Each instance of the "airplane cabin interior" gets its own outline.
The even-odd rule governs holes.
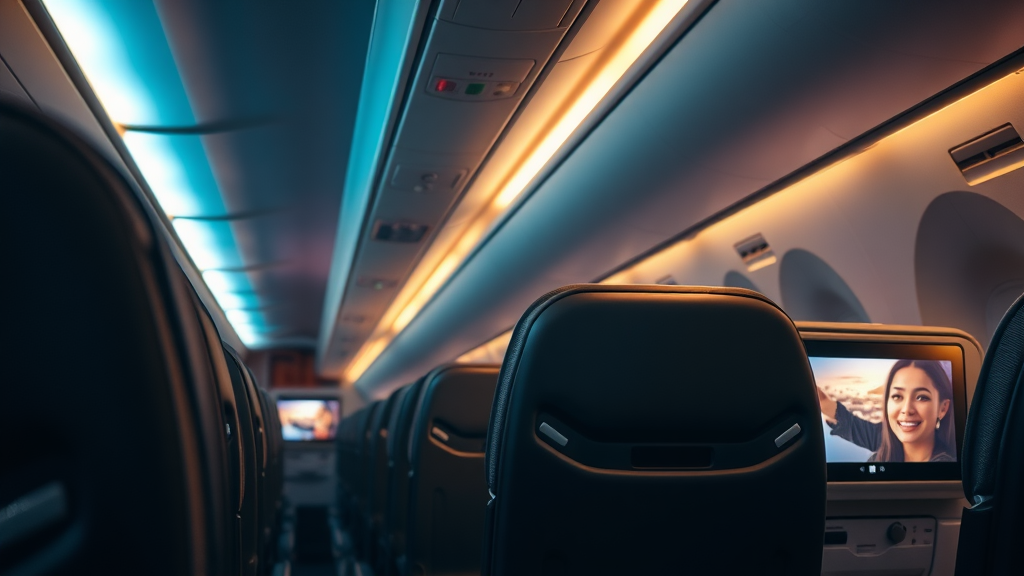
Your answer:
[[[476,0],[217,1],[187,0],[0,0],[0,168],[8,309],[4,350],[8,375],[0,386],[0,574],[136,574],[274,576],[666,575],[977,576],[1024,574],[1024,382],[1024,4],[1018,1]]]

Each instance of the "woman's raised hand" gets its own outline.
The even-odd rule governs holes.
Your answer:
[[[822,413],[830,423],[834,424],[836,423],[837,401],[829,397],[821,388],[816,386],[820,407]]]

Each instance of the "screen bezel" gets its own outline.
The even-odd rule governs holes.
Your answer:
[[[335,402],[338,407],[337,413],[338,419],[334,426],[334,436],[329,439],[320,440],[314,439],[284,439],[283,428],[285,424],[281,421],[282,433],[282,441],[291,444],[328,444],[336,441],[338,430],[338,425],[341,419],[341,402],[339,398],[306,396],[302,397],[281,396],[275,399],[275,404],[274,408],[277,412],[278,420],[281,420],[280,408],[279,403],[283,402],[304,401],[329,402]]]
[[[828,481],[833,482],[937,481],[960,480],[963,436],[966,422],[967,402],[964,351],[961,345],[954,343],[909,343],[875,342],[852,340],[818,340],[806,339],[805,346],[808,357],[827,357],[838,358],[946,360],[952,363],[953,403],[957,462],[904,463],[900,462],[874,463],[880,467],[884,465],[884,471],[869,472],[870,462],[827,462]]]

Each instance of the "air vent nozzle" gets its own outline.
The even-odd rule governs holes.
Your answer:
[[[1024,142],[1011,124],[1008,123],[950,150],[950,155],[970,185],[976,185],[1024,166]]]
[[[745,265],[748,271],[755,271],[775,263],[777,259],[773,251],[762,234],[757,234],[735,244],[734,247]]]

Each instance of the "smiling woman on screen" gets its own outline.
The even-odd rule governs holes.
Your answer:
[[[818,390],[822,413],[835,435],[874,452],[867,461],[886,462],[955,462],[955,439],[951,412],[952,383],[939,362],[923,360],[900,360],[895,363],[889,373],[884,391],[885,415],[881,423],[873,423],[855,416],[845,406]]]

